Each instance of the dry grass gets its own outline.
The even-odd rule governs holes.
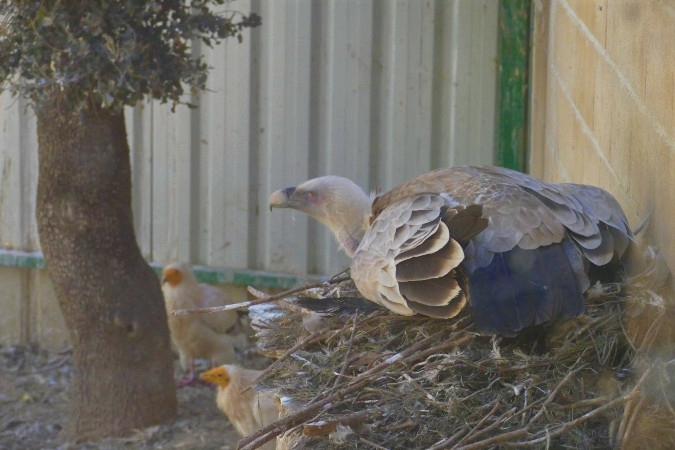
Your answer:
[[[287,410],[283,419],[239,443],[253,449],[265,440],[286,433],[295,448],[334,448],[338,444],[379,448],[434,448],[542,447],[595,448],[648,446],[658,448],[675,446],[675,402],[674,332],[669,324],[675,310],[672,298],[664,289],[666,274],[657,258],[653,258],[648,273],[623,285],[608,285],[595,288],[596,296],[588,300],[585,316],[532,331],[513,339],[492,338],[475,332],[470,314],[451,321],[393,315],[384,310],[329,315],[310,333],[292,298],[287,298],[269,315],[255,309],[260,351],[276,358],[259,387],[278,391]],[[353,294],[353,286],[343,281],[322,294],[332,297]]]

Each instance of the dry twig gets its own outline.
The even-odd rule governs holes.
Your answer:
[[[258,298],[255,300],[251,300],[234,304],[205,308],[196,308],[175,310],[171,313],[175,315],[196,314],[203,314],[214,313],[224,311],[235,310],[261,304],[270,303],[314,288],[325,287],[345,281],[347,278],[333,278],[327,282],[318,283],[304,286],[285,291],[276,295],[270,296],[250,286],[248,288],[249,292]]]

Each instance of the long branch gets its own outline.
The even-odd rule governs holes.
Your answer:
[[[372,418],[380,415],[382,411],[376,410],[363,410],[355,413],[335,416],[319,421],[311,423],[307,423],[303,425],[303,435],[308,436],[318,436],[328,434],[334,432],[339,425],[348,426],[352,426],[361,425]]]
[[[180,309],[172,311],[172,314],[176,316],[190,314],[206,314],[240,309],[260,304],[269,303],[289,296],[295,294],[319,287],[325,287],[336,284],[347,279],[343,277],[329,280],[328,282],[324,282],[307,285],[289,290],[283,292],[272,296],[264,295],[257,299],[228,305],[204,308],[200,308]]]

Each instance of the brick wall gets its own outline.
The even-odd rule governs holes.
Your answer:
[[[658,246],[665,256],[671,271],[675,271],[675,0],[534,0],[531,118],[531,142],[530,169],[533,174],[552,181],[577,182],[599,185],[614,194],[624,208],[633,227],[651,212],[653,216],[647,234],[648,241]]]

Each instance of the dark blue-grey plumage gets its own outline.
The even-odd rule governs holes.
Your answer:
[[[469,277],[470,301],[478,327],[483,331],[511,337],[524,328],[551,321],[580,316],[584,311],[583,291],[581,291],[572,265],[566,255],[563,246],[571,246],[568,240],[560,244],[553,244],[533,250],[523,250],[517,247],[510,251],[497,254],[488,266],[475,270]]]

